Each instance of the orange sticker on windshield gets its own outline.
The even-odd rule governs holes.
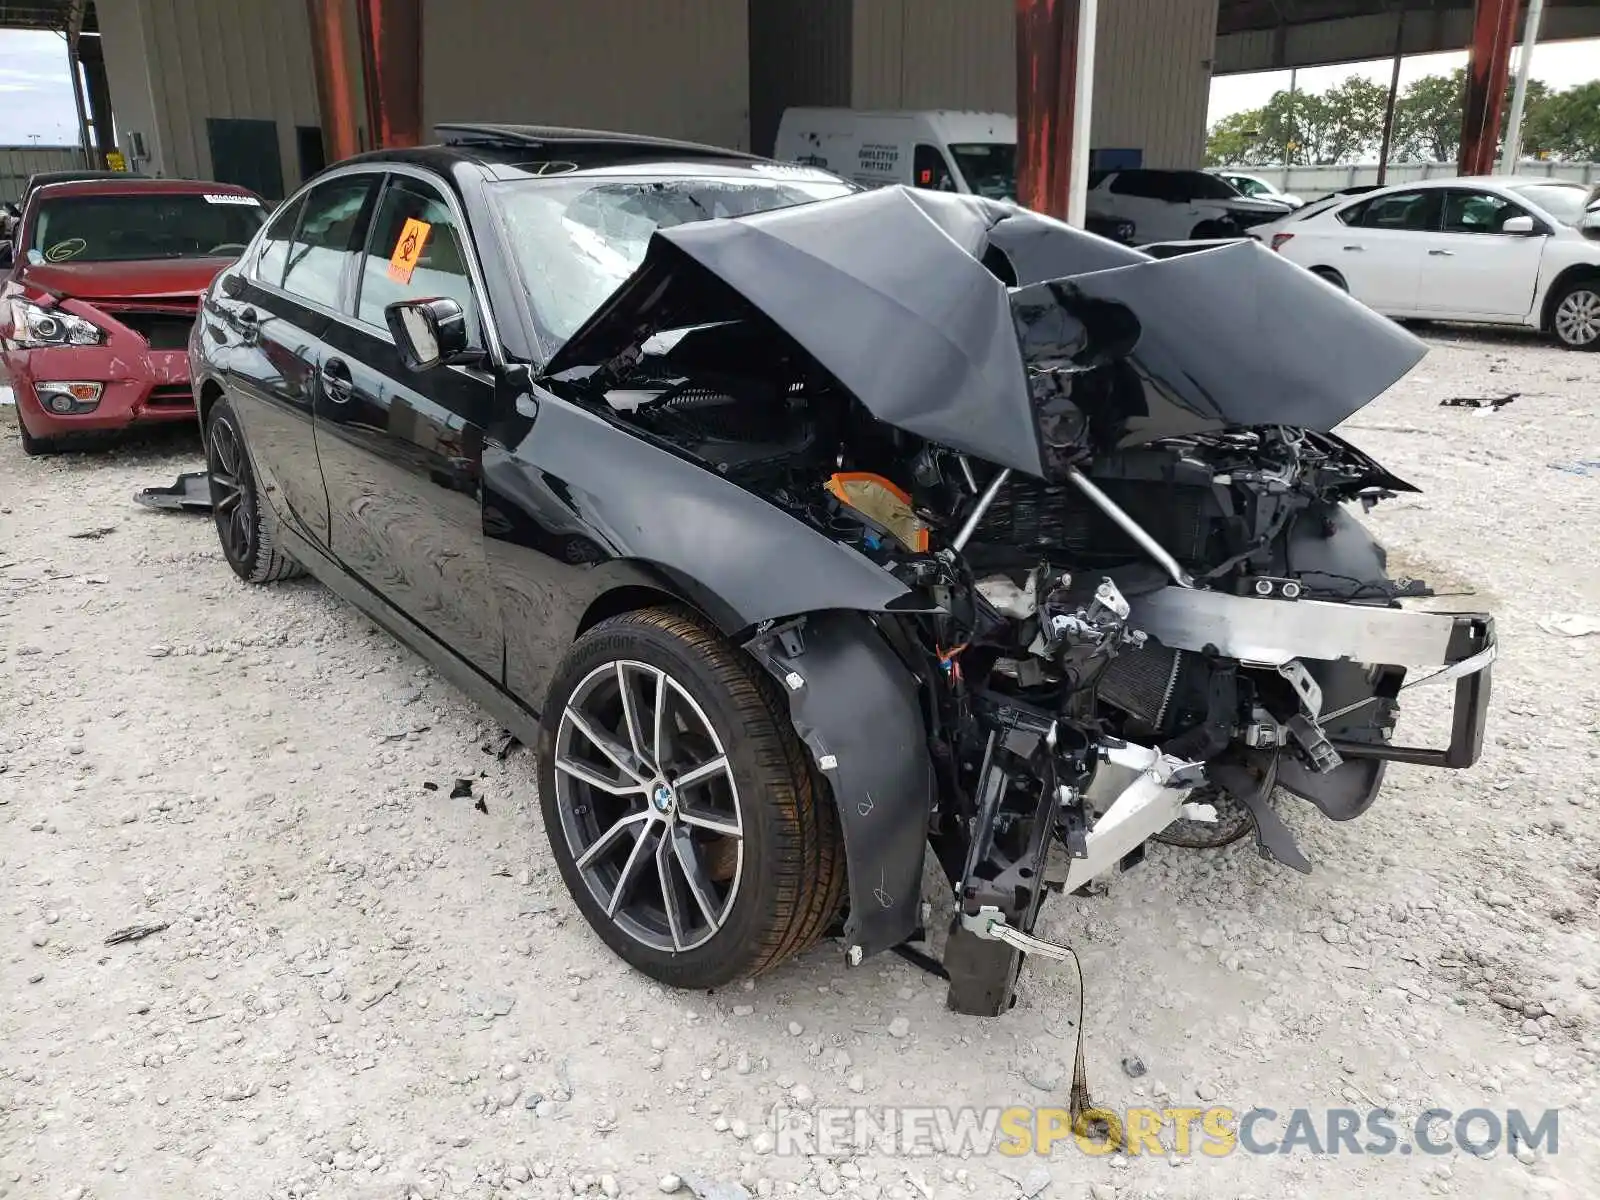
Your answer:
[[[388,269],[388,277],[401,284],[408,284],[420,259],[424,245],[431,228],[430,224],[414,218],[408,218],[397,241],[390,259]]]

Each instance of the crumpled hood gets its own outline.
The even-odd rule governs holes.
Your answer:
[[[150,300],[194,299],[204,292],[218,273],[231,262],[233,258],[185,258],[138,261],[22,264],[17,275],[18,282],[46,292],[92,302],[105,299]]]
[[[641,265],[551,359],[543,374],[552,378],[627,360],[654,333],[763,319],[781,330],[880,420],[934,442],[1033,475],[1047,475],[1039,414],[1045,399],[1066,400],[1082,412],[1085,440],[1122,444],[1234,425],[1286,424],[1327,432],[1405,375],[1426,351],[1418,339],[1253,241],[1163,261],[1032,212],[981,198],[895,187],[738,218],[691,223],[657,231]]]

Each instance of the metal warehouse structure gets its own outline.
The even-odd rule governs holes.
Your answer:
[[[1019,9],[1051,9],[1067,40],[1048,62],[1070,81],[1080,0],[697,0],[0,0],[0,26],[61,29],[82,72],[82,122],[100,148],[118,147],[132,168],[151,174],[221,178],[279,197],[327,162],[375,144],[409,144],[445,120],[601,125],[769,151],[782,109],[799,104],[1018,111],[1018,57],[1031,72],[1039,48],[1018,43]],[[1216,73],[1342,62],[1406,53],[1464,48],[1485,28],[1504,30],[1518,18],[1518,0],[1098,0],[1088,141],[1094,149],[1138,150],[1149,166],[1193,166],[1202,154],[1209,80]],[[1547,0],[1542,40],[1600,36],[1600,0]],[[1072,106],[1070,86],[1033,98],[1062,112]],[[1030,107],[1022,115],[1025,132],[1040,116]]]

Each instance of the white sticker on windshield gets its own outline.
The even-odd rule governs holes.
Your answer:
[[[260,201],[253,197],[243,195],[219,193],[206,193],[203,197],[206,202],[212,204],[231,204],[249,206],[260,206]]]

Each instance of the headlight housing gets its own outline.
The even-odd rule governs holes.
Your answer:
[[[87,319],[56,309],[48,309],[23,299],[12,299],[12,328],[11,341],[19,348],[43,348],[99,345],[105,341],[105,331]]]

